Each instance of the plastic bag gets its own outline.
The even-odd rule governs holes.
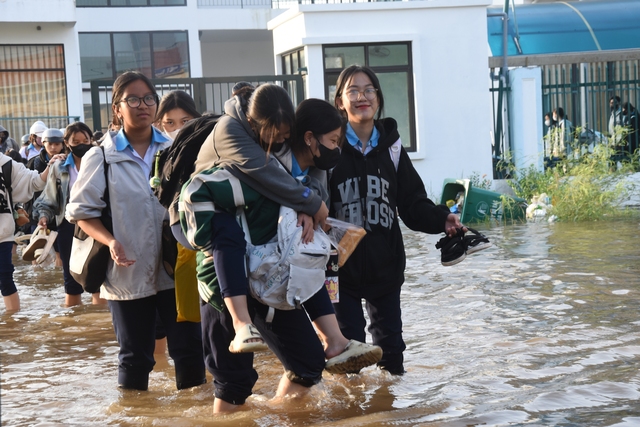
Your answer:
[[[338,266],[341,268],[353,252],[366,233],[366,231],[362,227],[329,217],[325,222],[331,227],[326,233],[329,237],[333,246],[338,250]]]

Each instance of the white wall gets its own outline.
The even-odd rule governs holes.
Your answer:
[[[201,44],[203,77],[221,77],[238,76],[261,75],[270,75],[274,74],[273,52],[273,42],[270,36],[262,40],[252,41],[230,42],[210,42]]]
[[[76,20],[76,9],[74,0],[0,0],[0,22],[12,22],[35,23],[54,22],[67,23],[72,25]]]
[[[277,55],[306,45],[308,68],[307,96],[324,98],[322,45],[340,43],[365,43],[391,41],[411,41],[413,58],[417,143],[417,153],[410,154],[430,196],[439,200],[444,178],[466,178],[473,173],[492,175],[491,130],[491,109],[487,103],[489,87],[487,83],[488,67],[486,8],[491,0],[434,0],[426,1],[340,4],[334,5],[301,5],[288,11],[268,23],[274,34],[274,50]]]
[[[513,159],[516,169],[520,170],[525,169],[532,165],[541,171],[543,170],[542,117],[542,92],[541,85],[542,73],[540,67],[532,67],[528,68],[518,68],[509,71],[509,79],[511,88],[509,105],[511,125],[511,142]]]

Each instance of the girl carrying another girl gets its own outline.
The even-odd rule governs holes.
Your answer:
[[[198,274],[200,290],[206,286],[205,303],[201,309],[206,366],[214,376],[215,387],[214,413],[233,411],[244,403],[257,379],[257,374],[252,365],[253,355],[245,352],[257,351],[266,342],[286,368],[275,396],[299,395],[321,380],[326,357],[342,359],[332,365],[337,369],[355,364],[359,368],[372,364],[381,356],[379,348],[349,341],[340,335],[328,295],[324,287],[304,305],[319,328],[333,324],[334,330],[320,333],[330,342],[323,348],[305,312],[301,310],[278,310],[269,325],[265,319],[269,308],[248,296],[248,285],[244,270],[246,247],[243,232],[234,218],[235,204],[213,199],[210,186],[214,180],[199,176],[217,174],[224,165],[224,172],[240,179],[246,203],[245,210],[253,244],[265,243],[275,235],[280,203],[299,212],[299,224],[306,226],[303,239],[312,239],[314,222],[320,224],[326,217],[326,207],[321,197],[292,177],[268,154],[279,150],[289,137],[294,124],[294,110],[287,92],[278,85],[263,85],[256,89],[246,86],[225,104],[226,115],[222,117],[201,149],[191,183],[184,186],[181,197],[181,222],[186,236],[200,251],[198,255]],[[210,207],[189,212],[186,206],[199,202]],[[310,308],[314,298],[323,298],[324,302]],[[339,120],[334,130],[340,131]]]

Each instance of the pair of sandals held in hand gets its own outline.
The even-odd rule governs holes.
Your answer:
[[[457,229],[456,235],[452,237],[446,236],[439,240],[436,245],[436,248],[441,250],[441,262],[443,266],[451,266],[457,264],[465,259],[467,255],[489,248],[493,245],[486,236],[474,229],[467,226],[468,234],[466,234],[461,228]]]
[[[374,364],[381,360],[382,356],[382,349],[378,346],[368,344],[360,342],[351,339],[343,351],[344,352],[326,361],[325,370],[330,373],[335,374],[357,373],[363,368]],[[228,350],[232,353],[245,353],[267,351],[268,347],[254,324],[247,324],[240,329],[231,343]]]

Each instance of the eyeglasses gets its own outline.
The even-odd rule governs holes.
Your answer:
[[[150,106],[156,105],[157,101],[157,95],[153,94],[143,96],[142,98],[136,96],[132,96],[127,98],[122,99],[120,102],[126,102],[130,108],[138,108],[143,101],[145,105]]]
[[[368,88],[363,91],[358,91],[360,90],[353,89],[346,91],[347,98],[351,101],[354,102],[359,100],[361,93],[366,100],[372,101],[377,98],[377,93],[378,89],[374,88]]]

